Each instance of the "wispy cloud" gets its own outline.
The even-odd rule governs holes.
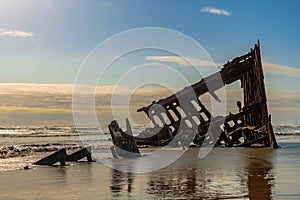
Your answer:
[[[265,71],[265,72],[279,75],[283,76],[294,77],[300,77],[300,69],[296,68],[293,68],[288,66],[276,64],[270,63],[267,61],[263,61],[263,67]]]
[[[4,29],[0,29],[0,36],[4,36],[19,37],[25,38],[29,37],[33,37],[34,35],[34,33],[30,32],[26,32],[18,30]]]
[[[39,95],[43,96],[43,95],[47,96],[48,95],[52,96],[59,95],[67,95],[71,96],[74,92],[75,84],[46,84],[24,83],[0,83],[0,95]],[[91,92],[95,92],[96,95],[109,95],[113,94],[122,95],[128,95],[132,90],[128,86],[122,85],[103,85],[99,86],[85,85],[79,85],[77,86],[83,94]],[[157,87],[140,88],[134,93],[141,95],[141,94],[146,95],[152,95],[156,93],[167,93],[171,91],[165,88],[161,88],[156,86]]]
[[[200,12],[208,13],[213,14],[228,16],[231,16],[231,13],[228,11],[223,9],[219,9],[210,7],[205,7],[201,9]]]
[[[211,67],[216,66],[220,67],[224,64],[216,63],[212,62],[214,61],[203,60],[199,60],[191,58],[187,58],[176,56],[148,56],[144,58],[146,59],[144,60],[149,60],[163,62],[175,63],[183,67],[189,67],[195,65],[195,66],[204,67]],[[288,77],[300,77],[300,69],[278,64],[271,63],[267,61],[263,61],[263,67],[265,72],[268,73],[275,74]]]
[[[144,59],[147,60],[157,61],[164,62],[169,62],[178,64],[184,67],[189,67],[194,65],[204,67],[219,66],[222,64],[211,62],[213,61],[205,60],[199,60],[191,58],[186,58],[178,56],[148,56]]]

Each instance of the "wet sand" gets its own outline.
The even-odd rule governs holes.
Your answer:
[[[281,143],[282,148],[277,150],[238,148],[216,148],[203,160],[198,159],[198,149],[190,149],[178,160],[169,166],[160,170],[150,173],[135,174],[121,172],[107,167],[99,162],[89,163],[83,162],[63,167],[58,167],[38,166],[30,170],[17,170],[0,172],[0,199],[121,199],[240,199],[300,199],[300,182],[298,178],[300,174],[300,158],[299,153],[300,147],[300,143],[290,138],[284,141],[284,137]]]

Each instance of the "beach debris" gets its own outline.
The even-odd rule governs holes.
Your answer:
[[[63,166],[65,165],[65,160],[67,156],[66,149],[64,148],[60,150],[40,160],[34,163],[36,165],[52,165],[58,162],[60,162],[60,165]]]
[[[131,126],[128,119],[126,121],[127,126],[127,131],[125,132],[120,128],[118,123],[115,120],[111,122],[109,126],[108,126],[112,139],[114,145],[116,145],[110,148],[113,156],[115,158],[119,157],[117,156],[128,158],[132,158],[141,156],[135,140],[135,138],[132,134]]]
[[[200,80],[200,81],[183,89],[175,94],[157,101],[153,101],[150,105],[138,109],[137,112],[144,112],[148,117],[152,124],[152,128],[147,128],[135,137],[127,131],[123,132],[119,126],[117,121],[113,121],[109,126],[113,143],[118,151],[114,153],[118,154],[119,149],[130,152],[139,153],[137,145],[165,146],[179,134],[183,134],[184,138],[190,135],[194,137],[193,144],[201,147],[205,138],[209,138],[218,145],[223,145],[229,147],[263,147],[278,148],[271,121],[271,116],[268,112],[266,95],[264,81],[264,77],[261,59],[260,45],[259,41],[247,54],[235,58],[231,61],[223,65],[220,71]],[[230,113],[226,116],[213,116],[200,100],[201,95],[208,94],[218,101],[221,101],[215,93],[219,89],[236,81],[240,81],[243,94],[243,107],[240,101],[236,102],[239,112],[234,114]],[[197,97],[196,101],[189,98],[191,88]],[[223,84],[215,83],[220,75],[223,80]],[[178,97],[185,97],[185,102],[179,101]],[[208,127],[217,127],[212,131]],[[190,128],[197,131],[186,131]],[[182,129],[181,126],[190,127]],[[208,89],[208,84],[213,86]],[[216,131],[216,135],[211,133]]]
[[[93,162],[91,154],[91,147],[86,147],[88,148],[84,148],[71,154],[66,157],[65,161],[72,161],[74,162],[84,158],[85,157],[86,157],[88,162]]]
[[[38,161],[32,164],[39,165],[52,165],[58,162],[60,162],[61,167],[66,165],[66,161],[70,161],[74,162],[86,157],[88,162],[93,162],[91,155],[91,147],[87,147],[77,151],[69,155],[66,152],[66,148],[61,149],[58,151]]]
[[[24,166],[24,170],[29,170],[32,169],[28,166]]]

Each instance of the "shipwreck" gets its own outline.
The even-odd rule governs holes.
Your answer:
[[[128,157],[126,152],[131,152],[138,156],[139,152],[138,147],[142,145],[157,146],[164,146],[170,144],[176,137],[181,146],[188,146],[192,145],[201,147],[205,139],[209,136],[216,146],[221,145],[228,147],[249,147],[272,148],[278,148],[271,121],[271,116],[268,112],[267,102],[259,41],[247,54],[235,58],[231,61],[223,65],[219,72],[202,79],[198,82],[183,89],[177,93],[163,99],[157,101],[153,101],[150,105],[138,109],[137,112],[144,112],[150,119],[154,127],[146,129],[136,136],[133,136],[129,122],[127,119],[127,130],[123,131],[115,120],[108,127],[109,128],[114,146],[112,149],[114,156]],[[220,75],[223,80],[224,84],[215,86],[213,90],[217,90],[236,81],[240,81],[243,94],[243,108],[241,102],[236,102],[240,112],[234,114],[230,113],[226,116],[213,116],[201,101],[199,97],[207,93],[215,98],[214,91],[209,90],[207,86],[210,82],[214,82],[216,75]],[[191,102],[187,99],[186,103],[191,105],[187,111],[178,100],[178,95],[185,96],[191,88],[197,96],[197,102]],[[214,129],[208,127],[219,127]],[[213,137],[211,131],[215,132]],[[192,114],[197,112],[197,115]],[[182,128],[183,126],[189,128]]]

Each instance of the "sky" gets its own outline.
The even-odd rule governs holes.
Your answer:
[[[279,92],[286,92],[290,94],[297,94],[300,90],[300,68],[298,57],[300,50],[300,14],[299,10],[300,2],[295,0],[286,1],[282,0],[267,1],[199,0],[184,1],[176,0],[124,0],[120,1],[112,0],[69,0],[51,1],[29,0],[0,0],[0,76],[1,94],[7,94],[7,83],[19,88],[24,84],[42,84],[47,88],[54,84],[64,87],[74,83],[79,69],[87,55],[101,42],[115,34],[135,28],[150,27],[160,27],[174,30],[183,33],[202,45],[215,63],[219,65],[248,52],[259,39],[261,44],[262,58],[264,66],[266,87],[268,91],[277,91],[276,97],[280,97]],[[149,63],[154,61],[164,65],[175,66],[191,78],[193,73],[187,71],[187,64],[174,55],[158,51],[145,51],[130,54],[116,62],[113,73],[119,73],[126,68],[128,70],[137,63]],[[22,112],[13,108],[9,111],[3,113],[0,123],[6,123],[5,117],[7,112]],[[103,84],[108,85],[114,84],[114,76],[109,76]],[[286,95],[294,98],[292,102],[298,102],[294,95]],[[6,98],[2,97],[3,101],[13,101]],[[32,91],[28,90],[25,95],[30,95]],[[193,76],[192,82],[198,78]],[[20,103],[24,108],[26,103]],[[32,89],[31,85],[24,86]],[[40,105],[39,108],[48,107]],[[120,48],[117,44],[114,48]]]

